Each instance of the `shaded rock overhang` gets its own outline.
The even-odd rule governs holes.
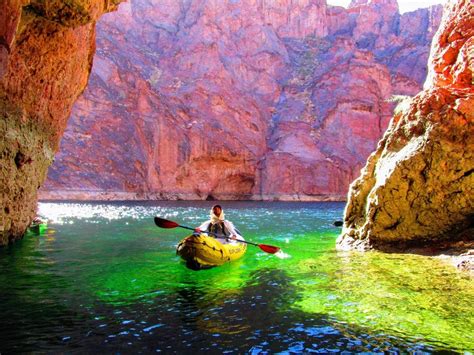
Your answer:
[[[49,166],[53,160],[73,104],[84,89],[87,83],[95,50],[95,22],[103,13],[114,10],[122,0],[74,0],[65,2],[56,0],[43,1],[7,0],[0,4],[0,135],[0,168],[1,206],[0,217],[0,246],[22,237],[35,214],[37,201],[37,190],[44,181]]]

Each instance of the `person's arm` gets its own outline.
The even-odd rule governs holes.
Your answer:
[[[199,233],[203,232],[203,233],[207,232],[209,227],[210,221],[205,221],[207,222],[202,223],[199,227],[195,228],[195,231]]]
[[[236,231],[235,227],[232,222],[225,220],[224,222],[226,227],[230,234],[230,238],[233,239],[239,239],[237,238],[241,235]]]

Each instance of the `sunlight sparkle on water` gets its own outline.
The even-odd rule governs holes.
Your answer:
[[[75,203],[66,203],[62,204],[50,203],[39,203],[38,212],[40,216],[46,216],[50,222],[60,224],[71,223],[71,219],[90,220],[105,220],[109,221],[120,220],[127,218],[140,220],[149,218],[154,215],[160,215],[166,218],[178,217],[178,211],[170,211],[170,209],[158,207],[136,206],[129,206],[105,204]]]
[[[141,212],[142,211],[132,210],[124,206],[102,205],[100,204],[96,205],[76,203],[64,204],[60,205],[51,203],[39,203],[39,214],[42,215],[47,216],[50,222],[61,224],[66,223],[66,220],[71,218],[82,219],[91,219],[100,218],[108,220],[118,220],[125,217],[140,218]]]
[[[277,253],[273,254],[280,259],[286,259],[291,257],[292,256],[288,254],[284,252],[282,252],[284,251],[280,249]]]

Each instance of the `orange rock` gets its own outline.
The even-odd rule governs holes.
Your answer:
[[[0,246],[21,237],[35,215],[37,200],[37,190],[45,180],[47,171],[59,146],[60,139],[66,127],[67,120],[74,102],[86,86],[92,62],[95,46],[94,22],[102,12],[112,9],[117,1],[105,2],[91,0],[87,1],[75,0],[66,3],[52,1],[21,1],[9,0],[1,3],[0,8],[0,113],[4,124],[0,125],[0,135],[1,167],[0,184],[2,188],[2,214],[0,230]]]

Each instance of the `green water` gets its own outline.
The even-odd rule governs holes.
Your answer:
[[[357,253],[337,253],[333,247],[339,230],[331,224],[341,219],[344,205],[340,203],[223,203],[227,218],[235,223],[249,241],[282,247],[287,257],[278,258],[250,245],[243,259],[210,270],[194,271],[187,269],[175,254],[176,243],[188,233],[182,229],[159,229],[152,223],[155,215],[176,221],[183,225],[196,226],[207,218],[210,202],[194,203],[176,203],[120,204],[41,203],[39,212],[50,220],[48,232],[40,236],[29,234],[16,245],[0,250],[0,352],[61,351],[93,352],[240,353],[376,352],[390,351],[399,352],[474,351],[473,281],[439,259],[407,254]]]

